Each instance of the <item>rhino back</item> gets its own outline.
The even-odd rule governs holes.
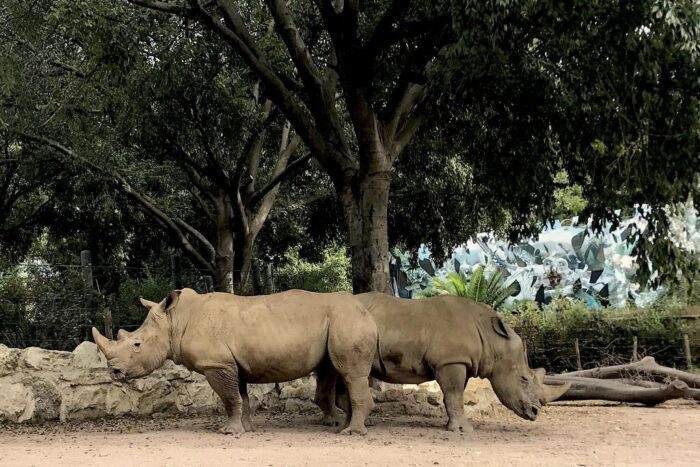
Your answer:
[[[206,367],[217,367],[235,362],[251,383],[283,381],[303,376],[312,371],[326,355],[328,327],[333,314],[345,311],[352,312],[358,307],[348,294],[320,294],[295,290],[267,296],[245,297],[214,293],[195,297],[190,305],[192,316],[182,332],[182,349],[183,363],[191,365],[199,370]]]
[[[478,365],[484,350],[479,327],[495,313],[486,306],[458,297],[442,296],[423,299],[403,299],[377,293],[368,293],[357,296],[370,312],[376,321],[379,335],[382,361],[386,369],[386,374],[381,376],[378,364],[375,364],[374,373],[376,377],[398,383],[414,383],[435,379],[435,369],[449,363],[465,363],[470,368]]]

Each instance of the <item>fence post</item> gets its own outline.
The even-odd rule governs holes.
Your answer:
[[[529,359],[527,346],[527,342],[524,340],[522,341],[523,345],[523,349],[526,363],[529,367]]]
[[[92,314],[94,301],[93,290],[93,276],[91,256],[91,252],[88,250],[84,250],[80,252],[81,264],[81,270],[83,282],[83,301],[86,329],[86,340],[89,339],[90,332],[89,334],[90,315]]]
[[[107,307],[104,310],[104,317],[105,335],[108,339],[113,340],[113,329],[111,308]]]
[[[638,349],[638,340],[637,336],[633,336],[633,347],[631,361],[635,362],[639,360]]]
[[[209,275],[208,275],[203,276],[203,277],[205,285],[206,293],[209,293],[214,291],[213,281],[213,277]]]
[[[274,284],[272,263],[268,261],[267,266],[267,274],[268,290],[268,294],[270,294],[274,293]]]
[[[259,260],[255,259],[251,261],[252,269],[252,274],[254,293],[255,295],[259,295],[263,293],[263,285],[262,281]]]
[[[686,334],[683,335],[683,340],[684,352],[686,360],[686,365],[688,369],[692,368],[692,356],[690,347],[690,343],[689,336]]]
[[[182,289],[182,282],[181,267],[180,258],[178,254],[174,252],[171,252],[170,257],[171,268],[172,280],[173,289]]]
[[[575,337],[574,345],[577,363],[577,368],[578,370],[582,370],[582,365],[580,352],[579,343],[579,339]]]

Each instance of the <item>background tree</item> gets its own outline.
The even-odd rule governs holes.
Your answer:
[[[52,70],[58,68],[71,84],[82,91],[69,99],[84,105],[94,103],[95,110],[84,115],[68,112],[56,102],[65,90],[57,87],[56,94],[39,96],[30,89],[23,90],[28,99],[48,98],[52,125],[36,125],[43,112],[29,111],[25,122],[13,115],[11,129],[26,140],[50,146],[76,168],[87,168],[105,178],[167,233],[175,247],[183,251],[195,266],[214,276],[216,290],[232,291],[248,282],[254,243],[277,198],[280,182],[309,157],[292,158],[300,142],[266,97],[260,93],[256,82],[248,78],[222,44],[207,39],[209,34],[176,18],[154,18],[145,12],[135,12],[107,3],[86,2],[77,6],[72,2],[52,1],[37,10],[35,5],[16,4],[16,12],[30,13],[43,35],[26,33],[26,15],[17,15],[22,19],[11,32],[18,72],[49,89],[55,86]],[[66,51],[57,45],[90,44]],[[24,49],[26,61],[17,60],[17,49]],[[8,95],[22,94],[16,85]],[[51,34],[59,24],[61,34]],[[37,69],[45,72],[37,78]],[[140,20],[150,21],[146,27]]]
[[[132,0],[139,5],[200,20],[243,58],[330,176],[342,206],[353,259],[353,290],[386,290],[387,252],[386,217],[392,167],[424,121],[424,136],[450,144],[450,154],[468,166],[474,195],[462,204],[476,220],[489,209],[487,220],[496,220],[513,239],[534,233],[553,213],[558,173],[566,172],[572,183],[580,185],[589,202],[586,213],[594,214],[598,228],[604,220],[620,222],[614,209],[644,203],[653,207],[646,215],[651,225],[648,236],[634,235],[641,257],[659,263],[662,276],[691,266],[661,233],[669,223],[661,207],[697,192],[697,107],[698,3],[657,0],[611,4],[605,1],[556,2],[384,1],[323,1],[294,3],[269,0],[262,9],[257,2]],[[443,229],[443,239],[470,231],[480,222],[469,222],[466,230]],[[275,26],[275,36],[268,37],[269,24]]]

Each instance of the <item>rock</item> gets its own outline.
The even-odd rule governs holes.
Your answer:
[[[22,363],[24,367],[33,370],[54,371],[69,364],[70,362],[71,353],[60,351],[47,350],[35,347],[30,347],[22,351]]]
[[[55,384],[49,381],[40,379],[35,379],[31,384],[31,389],[32,397],[29,406],[33,405],[31,413],[25,414],[27,420],[36,421],[40,421],[55,420],[59,419],[62,402],[62,396]]]
[[[23,384],[16,382],[11,382],[4,379],[0,379],[0,393],[3,397],[0,397],[0,421],[18,422],[27,420],[24,414],[28,407],[30,398],[30,389]]]
[[[407,401],[408,397],[403,389],[390,389],[385,391],[376,393],[375,398],[376,402],[390,402]]]
[[[284,411],[292,413],[306,413],[311,412],[320,411],[317,405],[313,401],[309,400],[291,398],[284,401]]]
[[[313,384],[309,384],[297,386],[289,385],[281,385],[281,391],[279,397],[281,399],[287,399],[292,398],[309,400],[313,400],[314,398],[316,387],[315,383]]]
[[[14,372],[18,365],[20,353],[20,350],[16,349],[10,348],[0,343],[0,377],[8,375]]]
[[[78,345],[71,354],[71,360],[70,365],[74,368],[88,369],[99,368],[107,368],[107,361],[104,355],[94,343],[85,341]]]

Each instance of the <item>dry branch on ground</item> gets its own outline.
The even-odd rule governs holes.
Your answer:
[[[555,400],[561,401],[568,400],[602,400],[632,403],[641,403],[649,406],[653,406],[671,399],[685,398],[700,401],[700,376],[679,370],[658,365],[652,357],[646,357],[641,360],[633,363],[583,370],[548,376],[544,379],[547,385],[559,385],[570,383],[571,387],[560,397]]]

